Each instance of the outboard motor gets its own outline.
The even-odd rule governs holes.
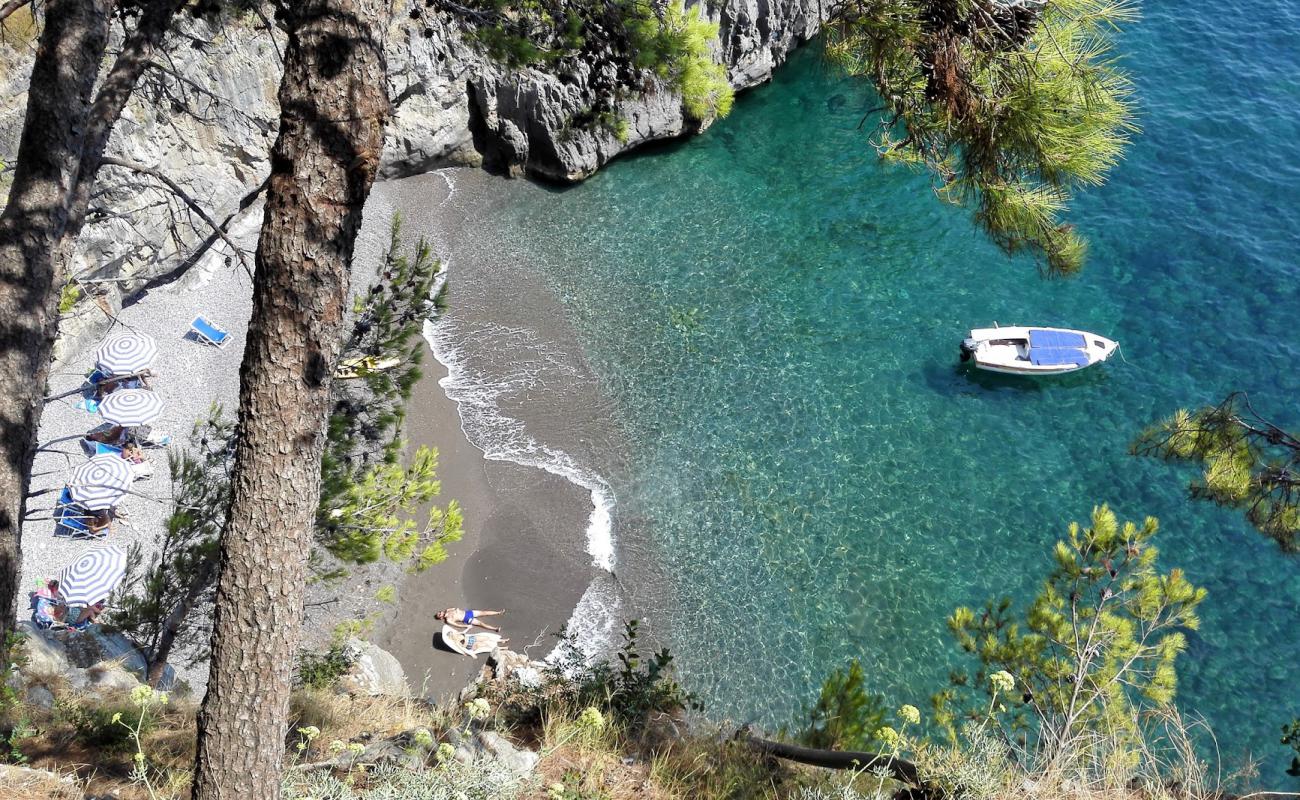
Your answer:
[[[974,354],[976,346],[976,342],[971,339],[964,339],[960,345],[960,361],[964,363],[970,361]]]

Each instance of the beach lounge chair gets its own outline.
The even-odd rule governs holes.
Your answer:
[[[230,337],[228,332],[218,327],[201,316],[196,316],[190,326],[199,341],[221,348],[226,344]]]
[[[56,612],[59,606],[59,601],[52,597],[34,592],[29,595],[30,600],[31,622],[38,630],[66,630],[70,627],[56,616]]]
[[[94,456],[105,455],[115,455],[120,457],[124,454],[122,448],[100,442],[92,442],[86,440],[88,444],[94,444],[94,452],[90,455]]]
[[[72,500],[69,489],[65,487],[62,491],[56,504],[54,515],[56,522],[56,528],[55,535],[98,538],[104,537],[108,531],[107,527],[99,532],[92,531],[89,523],[92,517],[88,512]]]

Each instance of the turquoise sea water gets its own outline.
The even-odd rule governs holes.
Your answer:
[[[874,100],[862,86],[827,73],[815,50],[800,52],[770,85],[742,97],[732,116],[695,140],[621,161],[570,191],[523,193],[484,223],[524,249],[560,296],[628,440],[629,465],[612,476],[618,545],[661,564],[653,579],[621,574],[639,609],[664,621],[688,686],[702,694],[713,716],[778,724],[811,699],[830,668],[862,657],[871,685],[895,702],[923,703],[944,681],[954,653],[943,624],[952,607],[1004,593],[1025,597],[1045,573],[1051,544],[1103,500],[1127,518],[1160,517],[1163,564],[1182,567],[1210,593],[1182,669],[1182,708],[1208,718],[1229,761],[1248,751],[1268,759],[1265,777],[1280,780],[1277,728],[1300,710],[1300,565],[1246,525],[1240,515],[1186,500],[1187,470],[1125,454],[1132,436],[1151,419],[1243,389],[1278,422],[1300,428],[1300,68],[1300,2],[1237,0],[1224,3],[1151,3],[1121,45],[1139,88],[1143,132],[1108,185],[1081,198],[1072,216],[1094,247],[1085,273],[1072,280],[1044,280],[1029,261],[1008,260],[974,228],[966,212],[939,204],[924,177],[878,162],[857,125]],[[967,329],[996,321],[1088,328],[1121,340],[1126,358],[1080,375],[1036,382],[971,374],[957,366],[957,343]]]

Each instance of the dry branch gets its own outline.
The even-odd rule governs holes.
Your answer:
[[[243,251],[197,202],[176,183],[159,170],[134,162],[107,156],[101,160],[104,165],[115,166],[152,177],[162,183],[200,217],[213,231],[216,235],[230,247],[251,279],[252,272]]]

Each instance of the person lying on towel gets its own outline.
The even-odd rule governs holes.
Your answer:
[[[463,655],[473,658],[480,654],[487,653],[508,642],[509,638],[504,638],[495,633],[481,633],[467,634],[444,629],[444,636],[449,639],[449,643]]]
[[[481,621],[480,617],[502,615],[506,610],[477,610],[456,608],[452,607],[436,613],[434,618],[465,631],[475,626],[499,633],[501,628]]]

